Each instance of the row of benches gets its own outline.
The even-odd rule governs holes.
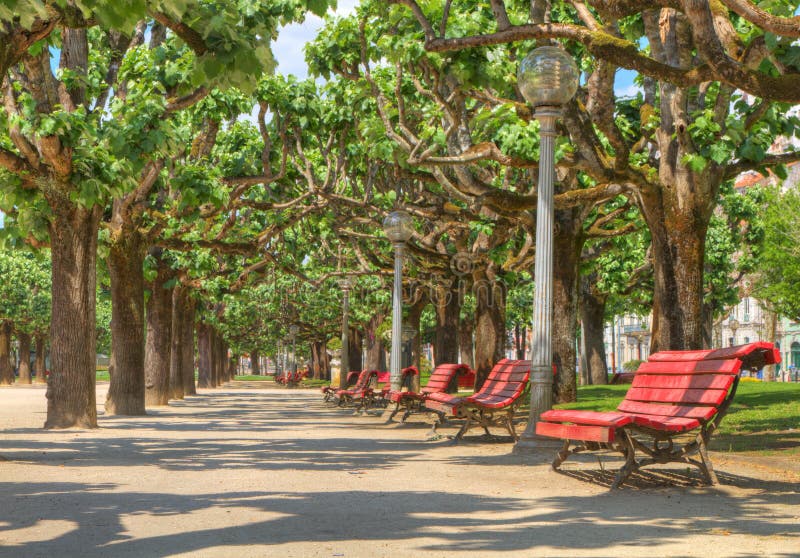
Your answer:
[[[355,406],[357,412],[373,407],[395,405],[389,416],[389,421],[402,410],[402,423],[414,412],[428,413],[434,417],[433,433],[440,424],[452,420],[463,420],[462,426],[454,440],[460,440],[473,425],[480,424],[488,435],[490,426],[504,426],[514,439],[518,438],[514,429],[513,419],[515,411],[529,382],[530,366],[528,362],[503,359],[494,367],[478,392],[468,396],[461,397],[454,393],[460,386],[474,384],[475,373],[467,365],[447,364],[437,366],[427,384],[419,392],[411,390],[412,379],[420,373],[413,367],[405,368],[401,374],[401,391],[392,391],[387,383],[381,390],[371,387],[371,381],[380,379],[378,371],[365,371],[359,374],[357,382],[352,388],[339,390],[328,387],[323,389],[326,401],[334,402],[340,406]]]
[[[618,472],[612,487],[617,488],[636,470],[647,465],[677,462],[697,466],[708,484],[717,484],[717,479],[708,455],[708,441],[726,413],[734,397],[741,372],[781,362],[779,353],[771,343],[759,342],[724,349],[696,351],[665,351],[652,354],[635,372],[631,387],[615,412],[601,412],[574,410],[551,410],[542,414],[536,425],[536,435],[564,440],[562,447],[557,453],[552,465],[555,470],[571,455],[582,451],[611,450],[621,452],[626,462]],[[341,405],[356,404],[362,408],[376,404],[394,404],[390,419],[403,409],[403,422],[412,412],[426,412],[435,415],[434,428],[447,420],[460,419],[464,422],[455,439],[459,440],[475,424],[482,425],[488,435],[490,426],[503,425],[515,440],[514,415],[529,382],[530,362],[504,359],[495,366],[478,392],[462,398],[454,394],[454,379],[472,372],[465,365],[447,364],[438,366],[420,392],[411,391],[409,379],[418,373],[413,367],[404,370],[404,390],[393,392],[386,387],[379,392],[368,385],[378,372],[366,371],[361,373],[355,386],[349,390],[326,390],[326,397]],[[637,460],[637,452],[645,456]]]

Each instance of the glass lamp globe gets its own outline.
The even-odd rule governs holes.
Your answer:
[[[292,324],[289,328],[289,333],[290,333],[292,337],[296,336],[299,331],[299,326]]]
[[[411,236],[413,232],[413,226],[412,218],[405,211],[393,211],[384,219],[383,224],[384,231],[388,239],[394,243],[399,243],[406,242]]]
[[[344,276],[338,279],[338,283],[339,287],[343,290],[349,290],[352,286],[352,279],[348,276]]]
[[[521,62],[518,71],[518,83],[521,93],[532,106],[561,106],[568,102],[575,95],[578,85],[579,71],[572,57],[560,48],[552,46],[545,46],[534,49]]]
[[[417,332],[415,328],[408,324],[403,324],[401,331],[401,339],[404,343],[410,341],[416,336]]]

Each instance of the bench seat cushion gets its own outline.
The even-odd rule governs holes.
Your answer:
[[[628,414],[617,412],[601,412],[574,410],[552,410],[542,413],[541,419],[550,422],[565,422],[586,425],[620,427],[632,422],[633,418]]]
[[[492,409],[499,409],[507,407],[516,402],[517,397],[511,397],[503,395],[483,394],[477,394],[466,398],[465,397],[465,402],[471,404],[481,407]]]
[[[457,415],[456,409],[463,403],[464,399],[447,393],[432,393],[425,396],[424,403],[425,407],[433,411],[441,412],[447,415]]]
[[[409,399],[419,400],[423,398],[423,397],[420,393],[408,391],[409,392],[402,392],[392,391],[389,395],[390,401],[397,403]]]
[[[680,417],[667,417],[661,416],[636,414],[632,415],[633,421],[636,425],[661,431],[672,432],[685,432],[691,430],[700,426],[700,421],[694,418]]]

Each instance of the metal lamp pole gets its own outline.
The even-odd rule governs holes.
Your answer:
[[[350,278],[346,276],[340,279],[339,284],[343,294],[343,304],[342,329],[341,340],[342,348],[341,352],[339,385],[341,389],[347,388],[347,377],[350,368],[349,361],[349,294],[352,284]]]
[[[385,218],[383,223],[384,231],[388,239],[394,244],[394,276],[393,299],[392,330],[390,361],[390,383],[392,391],[399,391],[401,387],[402,315],[402,267],[406,241],[410,238],[413,232],[413,225],[411,217],[403,211],[394,211]]]
[[[571,56],[558,47],[546,46],[534,49],[521,63],[518,72],[518,84],[521,92],[528,102],[534,106],[534,117],[540,122],[540,152],[537,203],[537,219],[534,279],[535,285],[532,330],[531,393],[530,416],[527,427],[516,446],[519,450],[553,444],[544,442],[535,435],[536,423],[543,412],[552,408],[553,388],[552,332],[553,292],[552,288],[553,266],[553,245],[555,158],[556,121],[562,114],[561,107],[573,97],[577,89],[579,72]]]

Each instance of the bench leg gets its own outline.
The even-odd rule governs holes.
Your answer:
[[[698,451],[701,461],[698,465],[707,483],[712,486],[719,484],[719,482],[708,454],[705,438],[701,435],[698,435],[699,441],[699,451]]]
[[[454,438],[452,442],[456,443],[461,440],[470,428],[472,421],[468,415],[463,425],[459,431]],[[484,424],[484,428],[487,434],[489,433],[488,429]]]
[[[573,453],[569,451],[569,447],[572,441],[568,440],[565,440],[561,450],[557,452],[551,464],[552,470],[557,470],[564,461]]]
[[[391,412],[387,420],[387,422],[392,422],[393,419],[395,415],[399,412],[400,408],[400,401],[396,402],[394,410]]]
[[[407,419],[412,413],[412,407],[408,406],[410,407],[407,407],[401,419],[401,423],[405,423]]]
[[[630,435],[627,431],[624,431],[625,441],[623,448],[623,453],[626,459],[624,466],[619,470],[611,487],[613,489],[619,488],[630,475],[634,471],[638,468],[635,459],[635,448]]]
[[[518,441],[519,438],[515,431],[513,422],[514,412],[513,410],[507,414],[506,421],[506,427],[515,442]]]

